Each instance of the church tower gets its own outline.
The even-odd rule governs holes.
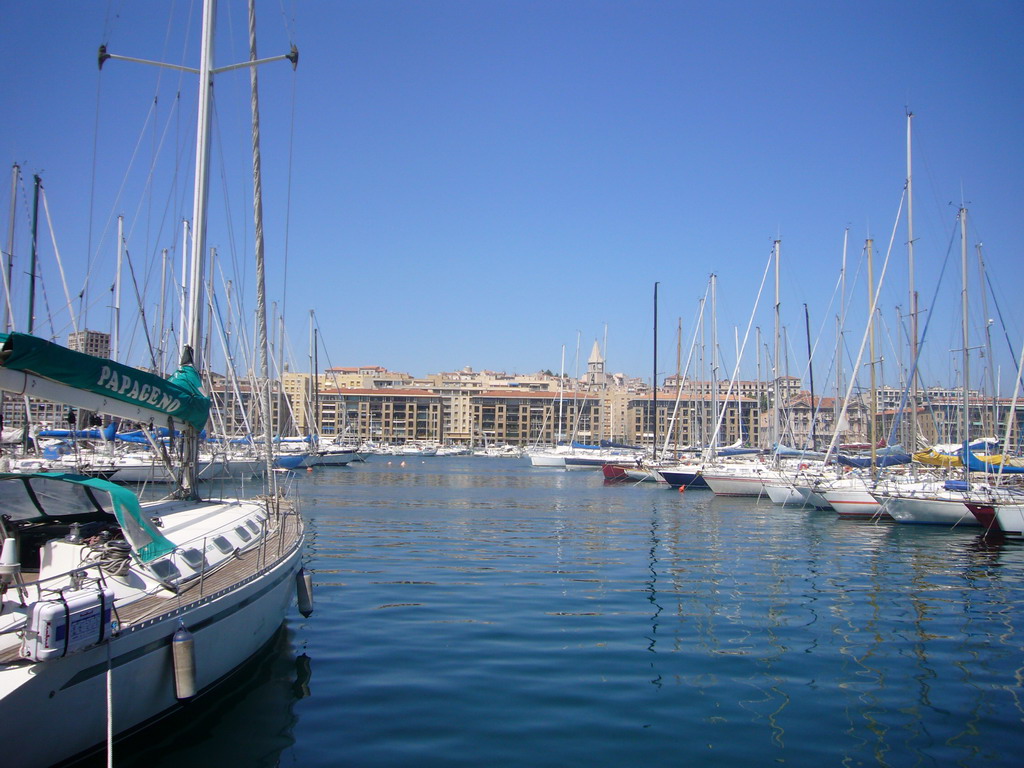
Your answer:
[[[586,378],[586,385],[591,386],[596,385],[601,386],[605,386],[607,381],[605,373],[605,361],[600,351],[598,341],[595,339],[591,353],[587,363],[588,367]]]

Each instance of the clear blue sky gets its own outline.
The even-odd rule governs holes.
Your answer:
[[[932,298],[962,200],[968,205],[971,279],[977,289],[975,244],[982,241],[1011,343],[1019,347],[1024,320],[1019,294],[1024,238],[1024,45],[1024,5],[1018,2],[636,2],[319,0],[299,3],[259,3],[260,56],[284,53],[293,41],[301,52],[297,73],[281,62],[260,70],[269,298],[285,309],[292,365],[307,370],[309,311],[315,310],[324,345],[321,366],[378,364],[417,375],[469,366],[523,373],[559,368],[562,344],[572,374],[578,335],[582,369],[594,340],[607,338],[608,369],[650,378],[652,367],[652,291],[660,280],[660,371],[674,373],[676,318],[682,318],[685,348],[709,273],[717,272],[719,331],[725,369],[732,368],[736,327],[742,337],[774,239],[782,239],[782,319],[789,329],[789,371],[801,376],[806,363],[803,304],[807,302],[815,332],[824,327],[814,365],[819,388],[832,362],[835,288],[846,229],[849,233],[850,354],[855,356],[864,325],[863,241],[875,239],[877,279],[895,222],[905,181],[906,108],[914,112],[914,197],[918,290],[932,321],[923,373],[927,383],[953,383],[959,369],[959,239],[935,304]],[[197,64],[198,2],[76,2],[4,3],[0,16],[2,104],[0,146],[8,163],[20,163],[26,178],[19,196],[15,276],[15,321],[24,323],[31,175],[40,173],[72,294],[82,291],[88,262],[93,273],[82,301],[90,328],[109,328],[117,213],[125,214],[129,251],[151,325],[155,321],[161,249],[179,250],[179,220],[190,215],[195,89],[194,77],[119,61],[96,70],[96,47],[105,41],[114,53]],[[219,75],[210,240],[233,279],[249,337],[253,282],[247,74]],[[71,328],[46,224],[39,237],[47,307],[37,310],[36,331],[64,336]],[[907,307],[906,226],[899,224],[882,299],[883,337],[897,338],[895,306]],[[220,2],[218,65],[247,58],[244,3]],[[132,290],[124,287],[122,332],[139,364],[146,361]],[[990,299],[997,367],[1006,390],[1013,375],[1002,324]],[[768,343],[773,322],[771,278],[755,319]],[[978,291],[972,293],[972,344],[981,344],[982,311]],[[881,340],[886,378],[894,378],[898,351]],[[988,362],[972,354],[974,383]],[[744,372],[755,371],[752,340]]]

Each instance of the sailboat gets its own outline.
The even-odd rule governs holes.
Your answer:
[[[779,467],[777,454],[771,464],[765,464],[760,459],[732,464],[718,464],[704,468],[701,474],[708,486],[716,495],[729,496],[746,496],[759,497],[766,494],[766,486],[784,484],[789,480]],[[773,445],[778,445],[780,432],[779,417],[781,406],[779,387],[781,379],[779,366],[780,306],[779,284],[780,280],[780,241],[776,240],[773,245],[772,256],[769,263],[774,263],[775,289],[774,319],[775,347],[773,398]],[[725,412],[716,416],[717,422],[716,432],[721,426]],[[736,380],[739,369],[739,355],[732,380]]]
[[[304,537],[303,521],[291,503],[273,492],[256,499],[199,499],[196,480],[197,436],[208,420],[210,405],[196,367],[201,326],[201,280],[193,281],[191,329],[178,371],[170,379],[79,352],[21,333],[4,334],[0,354],[0,389],[142,423],[158,420],[184,432],[180,493],[160,501],[142,502],[132,491],[102,479],[62,473],[0,474],[5,516],[0,521],[0,600],[0,714],[7,733],[18,736],[5,752],[4,765],[50,765],[107,747],[109,764],[113,764],[113,742],[176,710],[185,702],[212,689],[272,640],[298,590],[300,610],[306,615],[312,608],[311,579],[301,568]],[[193,276],[202,275],[209,134],[207,117],[212,86],[214,0],[206,0],[204,7],[197,164]]]
[[[969,501],[971,490],[969,448],[969,397],[970,391],[968,293],[967,247],[967,210],[962,206],[958,214],[961,236],[961,303],[962,367],[963,377],[961,382],[963,399],[961,432],[964,448],[964,479],[928,482],[894,490],[880,490],[876,488],[872,493],[882,509],[899,523],[930,524],[953,526],[976,526],[981,524],[964,502]]]

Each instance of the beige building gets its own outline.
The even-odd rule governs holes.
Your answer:
[[[653,400],[648,382],[607,373],[596,342],[580,382],[545,372],[526,375],[465,369],[416,378],[375,366],[330,369],[315,380],[309,374],[285,373],[283,385],[289,406],[283,415],[285,425],[293,416],[298,433],[307,433],[315,420],[324,436],[346,434],[354,438],[383,442],[432,441],[478,446],[497,442],[525,446],[571,440],[595,444],[605,441],[635,445],[650,445],[656,435],[660,449],[667,433],[678,446],[707,446],[717,424],[714,408],[716,402],[722,419],[718,443],[768,448],[774,434],[771,382],[737,381],[728,397],[729,382],[718,382],[718,394],[712,398],[712,382],[685,380],[680,392],[672,376],[658,393],[656,423],[652,418]],[[784,403],[779,418],[783,443],[801,448],[809,446],[812,415],[816,446],[825,446],[834,434],[837,409],[834,398],[811,398],[796,377],[781,377],[778,387]],[[923,393],[918,422],[921,438],[933,443],[959,433],[961,398],[941,390]],[[995,403],[972,395],[972,437],[991,432],[993,423],[1005,424],[1009,401]],[[840,443],[867,443],[869,406],[862,396],[849,404]],[[894,419],[895,389],[880,397],[876,426],[877,438],[886,437]],[[1017,406],[1024,419],[1024,403]]]
[[[68,337],[68,348],[73,351],[80,352],[99,357],[109,358],[111,354],[111,337],[109,333],[87,330],[71,332]]]

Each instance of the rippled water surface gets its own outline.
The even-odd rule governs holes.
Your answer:
[[[975,532],[838,520],[834,514],[780,508],[752,500],[716,498],[706,491],[679,493],[653,486],[605,486],[599,473],[534,469],[520,460],[470,458],[373,459],[365,464],[319,469],[296,480],[309,526],[308,567],[315,572],[316,610],[310,620],[293,613],[278,644],[222,701],[196,709],[186,723],[129,751],[145,765],[432,766],[756,766],[760,765],[1013,766],[1024,764],[1022,618],[1024,547],[986,542]]]

